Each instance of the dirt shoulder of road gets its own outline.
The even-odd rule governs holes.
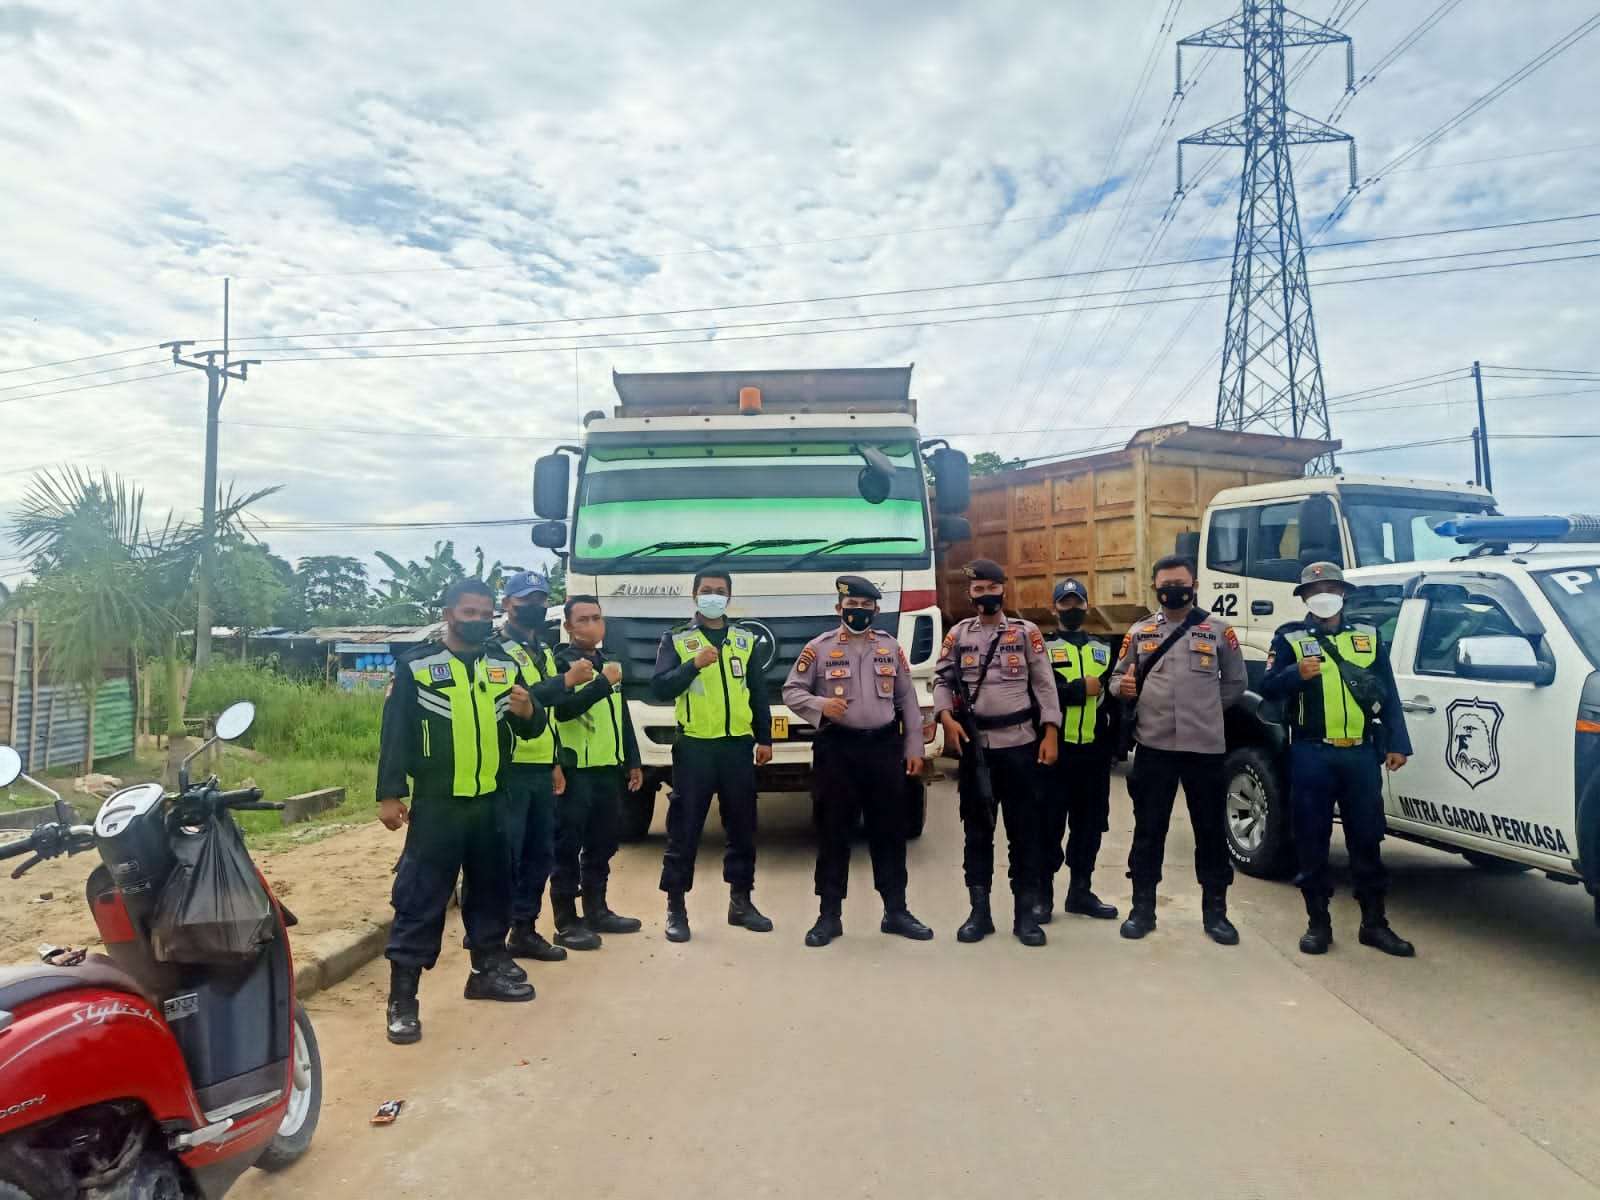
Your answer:
[[[326,826],[305,826],[305,842],[268,854],[257,854],[257,861],[273,890],[301,922],[293,932],[293,942],[300,946],[315,938],[370,926],[372,918],[386,909],[394,867],[403,843],[403,834],[390,832],[374,820],[328,835]],[[85,896],[86,880],[100,859],[93,852],[43,863],[17,881],[0,874],[0,966],[34,962],[40,943],[101,949]]]

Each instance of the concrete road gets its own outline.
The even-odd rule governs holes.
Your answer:
[[[547,1195],[586,1197],[1172,1197],[1600,1196],[1600,1146],[1593,1106],[1600,1089],[1600,940],[1584,894],[1536,878],[1489,878],[1443,855],[1393,846],[1394,924],[1421,947],[1416,961],[1394,961],[1355,944],[1353,905],[1342,899],[1334,953],[1311,961],[1294,948],[1304,920],[1295,891],[1243,880],[1233,896],[1242,945],[1216,948],[1201,933],[1186,827],[1176,818],[1157,932],[1140,944],[1120,940],[1114,923],[1056,916],[1046,949],[1026,950],[1007,934],[967,947],[952,937],[965,911],[953,788],[935,791],[927,834],[911,851],[911,905],[939,934],[924,945],[881,936],[863,850],[858,852],[842,942],[813,951],[800,940],[814,916],[807,806],[797,797],[765,800],[759,902],[779,927],[765,936],[725,926],[716,832],[708,833],[700,887],[689,899],[695,940],[677,947],[661,937],[660,834],[618,856],[613,907],[647,918],[646,931],[532,972],[540,995],[530,1006],[463,1002],[460,951],[424,980],[422,1045],[392,1048],[382,1038],[383,963],[310,1002],[328,1070],[322,1124],[311,1156],[276,1179],[255,1174],[236,1191],[241,1197]],[[1100,892],[1125,907],[1130,811],[1118,785]],[[397,1125],[370,1127],[370,1113],[392,1097],[408,1101]]]

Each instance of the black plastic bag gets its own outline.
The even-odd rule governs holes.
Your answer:
[[[236,824],[224,813],[211,815],[199,832],[173,839],[178,862],[161,891],[152,917],[151,938],[155,958],[167,963],[205,963],[249,960],[275,935],[276,919],[268,894],[259,879]]]

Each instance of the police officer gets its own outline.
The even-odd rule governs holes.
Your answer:
[[[1123,720],[1133,720],[1137,750],[1128,783],[1136,824],[1128,862],[1133,891],[1132,911],[1120,929],[1123,937],[1140,939],[1156,927],[1155,902],[1172,810],[1180,781],[1184,790],[1196,844],[1195,869],[1202,891],[1203,928],[1217,944],[1236,945],[1240,936],[1227,917],[1226,894],[1234,876],[1226,845],[1226,800],[1224,711],[1242,696],[1247,686],[1246,669],[1235,632],[1223,618],[1195,608],[1195,569],[1188,559],[1173,555],[1155,563],[1152,583],[1161,607],[1129,630],[1111,680],[1113,692],[1132,705]]]
[[[1402,768],[1412,752],[1388,653],[1374,626],[1348,622],[1343,612],[1350,589],[1337,565],[1323,561],[1304,568],[1295,596],[1304,598],[1310,615],[1304,620],[1283,625],[1274,638],[1261,688],[1264,697],[1284,701],[1290,727],[1293,829],[1299,867],[1296,882],[1303,892],[1309,922],[1299,948],[1306,954],[1324,954],[1333,943],[1329,905],[1333,889],[1328,860],[1334,807],[1338,805],[1350,860],[1354,893],[1362,913],[1359,941],[1394,956],[1413,956],[1414,946],[1391,931],[1385,913],[1386,879],[1380,856],[1384,819],[1380,764],[1392,772]]]
[[[652,682],[652,695],[660,702],[674,702],[679,735],[673,746],[673,772],[667,819],[667,840],[660,885],[669,898],[665,936],[672,942],[687,942],[691,937],[684,896],[692,888],[696,855],[714,792],[719,797],[722,822],[727,836],[722,875],[730,888],[728,924],[759,932],[771,932],[772,922],[753,905],[756,819],[756,768],[772,759],[770,708],[764,673],[754,634],[731,625],[726,615],[732,592],[731,576],[723,571],[698,574],[693,583],[696,612],[689,622],[662,636]]]
[[[1081,631],[1090,611],[1086,586],[1076,578],[1058,581],[1053,592],[1058,628],[1044,639],[1062,711],[1060,756],[1054,768],[1043,768],[1041,803],[1043,817],[1040,896],[1034,913],[1041,924],[1051,921],[1054,873],[1065,863],[1070,876],[1063,911],[1101,919],[1115,919],[1118,909],[1100,900],[1090,888],[1103,833],[1108,829],[1111,751],[1105,681],[1114,664],[1109,646]]]
[[[885,906],[880,931],[917,940],[930,940],[934,933],[906,908],[906,822],[904,777],[920,775],[924,743],[920,711],[905,655],[893,637],[871,627],[882,594],[872,582],[855,575],[840,575],[836,581],[840,627],[808,641],[788,675],[782,692],[786,706],[818,729],[813,753],[820,826],[814,889],[820,899],[820,917],[804,939],[807,946],[820,947],[842,935],[842,902],[847,892],[851,840],[859,813],[864,817],[875,886]]]
[[[977,559],[964,566],[971,602],[980,614],[955,624],[945,639],[936,673],[933,708],[944,730],[946,747],[960,758],[959,788],[964,837],[963,869],[972,911],[957,933],[958,942],[972,943],[995,931],[990,906],[996,818],[1003,814],[1008,842],[1010,883],[1014,899],[1014,933],[1026,946],[1044,946],[1045,936],[1034,913],[1039,887],[1041,821],[1038,768],[1056,763],[1061,712],[1042,634],[1035,624],[1003,614],[1006,572],[993,560]],[[954,714],[958,704],[969,707],[991,783],[989,796],[982,795],[976,753],[966,745],[968,732]]]
[[[398,1044],[414,1043],[422,1037],[417,995],[421,972],[434,966],[440,952],[447,908],[459,875],[464,873],[463,914],[471,963],[465,998],[504,1001],[532,1001],[535,991],[505,950],[511,910],[508,854],[501,836],[497,794],[502,764],[511,757],[513,734],[535,740],[547,727],[546,712],[518,682],[518,664],[492,643],[494,597],[481,580],[465,579],[451,585],[443,597],[444,634],[400,658],[383,711],[377,779],[380,819],[390,831],[406,826],[405,847],[397,867],[391,902],[396,914],[385,953],[392,966],[386,1015],[388,1040]]]
[[[554,865],[554,814],[556,794],[565,790],[565,780],[557,756],[554,724],[534,739],[517,739],[511,759],[502,772],[502,817],[505,840],[512,859],[512,926],[506,949],[515,957],[558,962],[566,958],[566,949],[551,945],[535,928],[546,884]],[[549,590],[547,575],[523,570],[506,581],[503,605],[505,619],[500,640],[502,650],[517,662],[522,683],[540,705],[549,710],[573,688],[587,683],[594,675],[594,666],[586,660],[576,662],[563,674],[557,670],[552,648],[543,640]]]
[[[600,934],[638,932],[642,922],[613,912],[606,901],[611,859],[618,848],[618,821],[622,786],[637,792],[643,783],[635,731],[621,687],[622,665],[604,655],[605,620],[596,596],[570,596],[564,605],[565,625],[570,641],[557,652],[557,666],[565,671],[586,660],[597,672],[589,682],[556,703],[557,735],[567,788],[556,804],[555,860],[550,889],[559,945],[573,950],[593,950],[601,944]],[[584,916],[578,917],[576,900],[581,890]]]

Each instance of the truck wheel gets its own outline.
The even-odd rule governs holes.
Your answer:
[[[319,1120],[323,1089],[322,1068],[316,1036],[308,1014],[302,1005],[296,1001],[294,1015],[293,1043],[291,1059],[291,1087],[288,1108],[277,1132],[254,1164],[266,1172],[282,1170],[300,1159],[309,1148]]]
[[[619,840],[623,842],[635,842],[647,839],[653,821],[656,797],[661,781],[646,774],[643,784],[638,792],[623,791],[619,815]]]
[[[1523,873],[1532,869],[1530,865],[1516,862],[1475,851],[1463,851],[1462,856],[1471,865],[1490,874],[1503,875],[1514,875]]]
[[[924,830],[927,812],[927,788],[921,779],[907,776],[905,784],[906,814],[906,836],[908,840],[919,839]]]
[[[1293,855],[1289,824],[1288,800],[1277,766],[1267,752],[1257,747],[1244,747],[1227,755],[1224,766],[1227,783],[1226,808],[1227,842],[1229,853],[1240,870],[1249,875],[1264,878],[1284,878],[1290,873]]]

